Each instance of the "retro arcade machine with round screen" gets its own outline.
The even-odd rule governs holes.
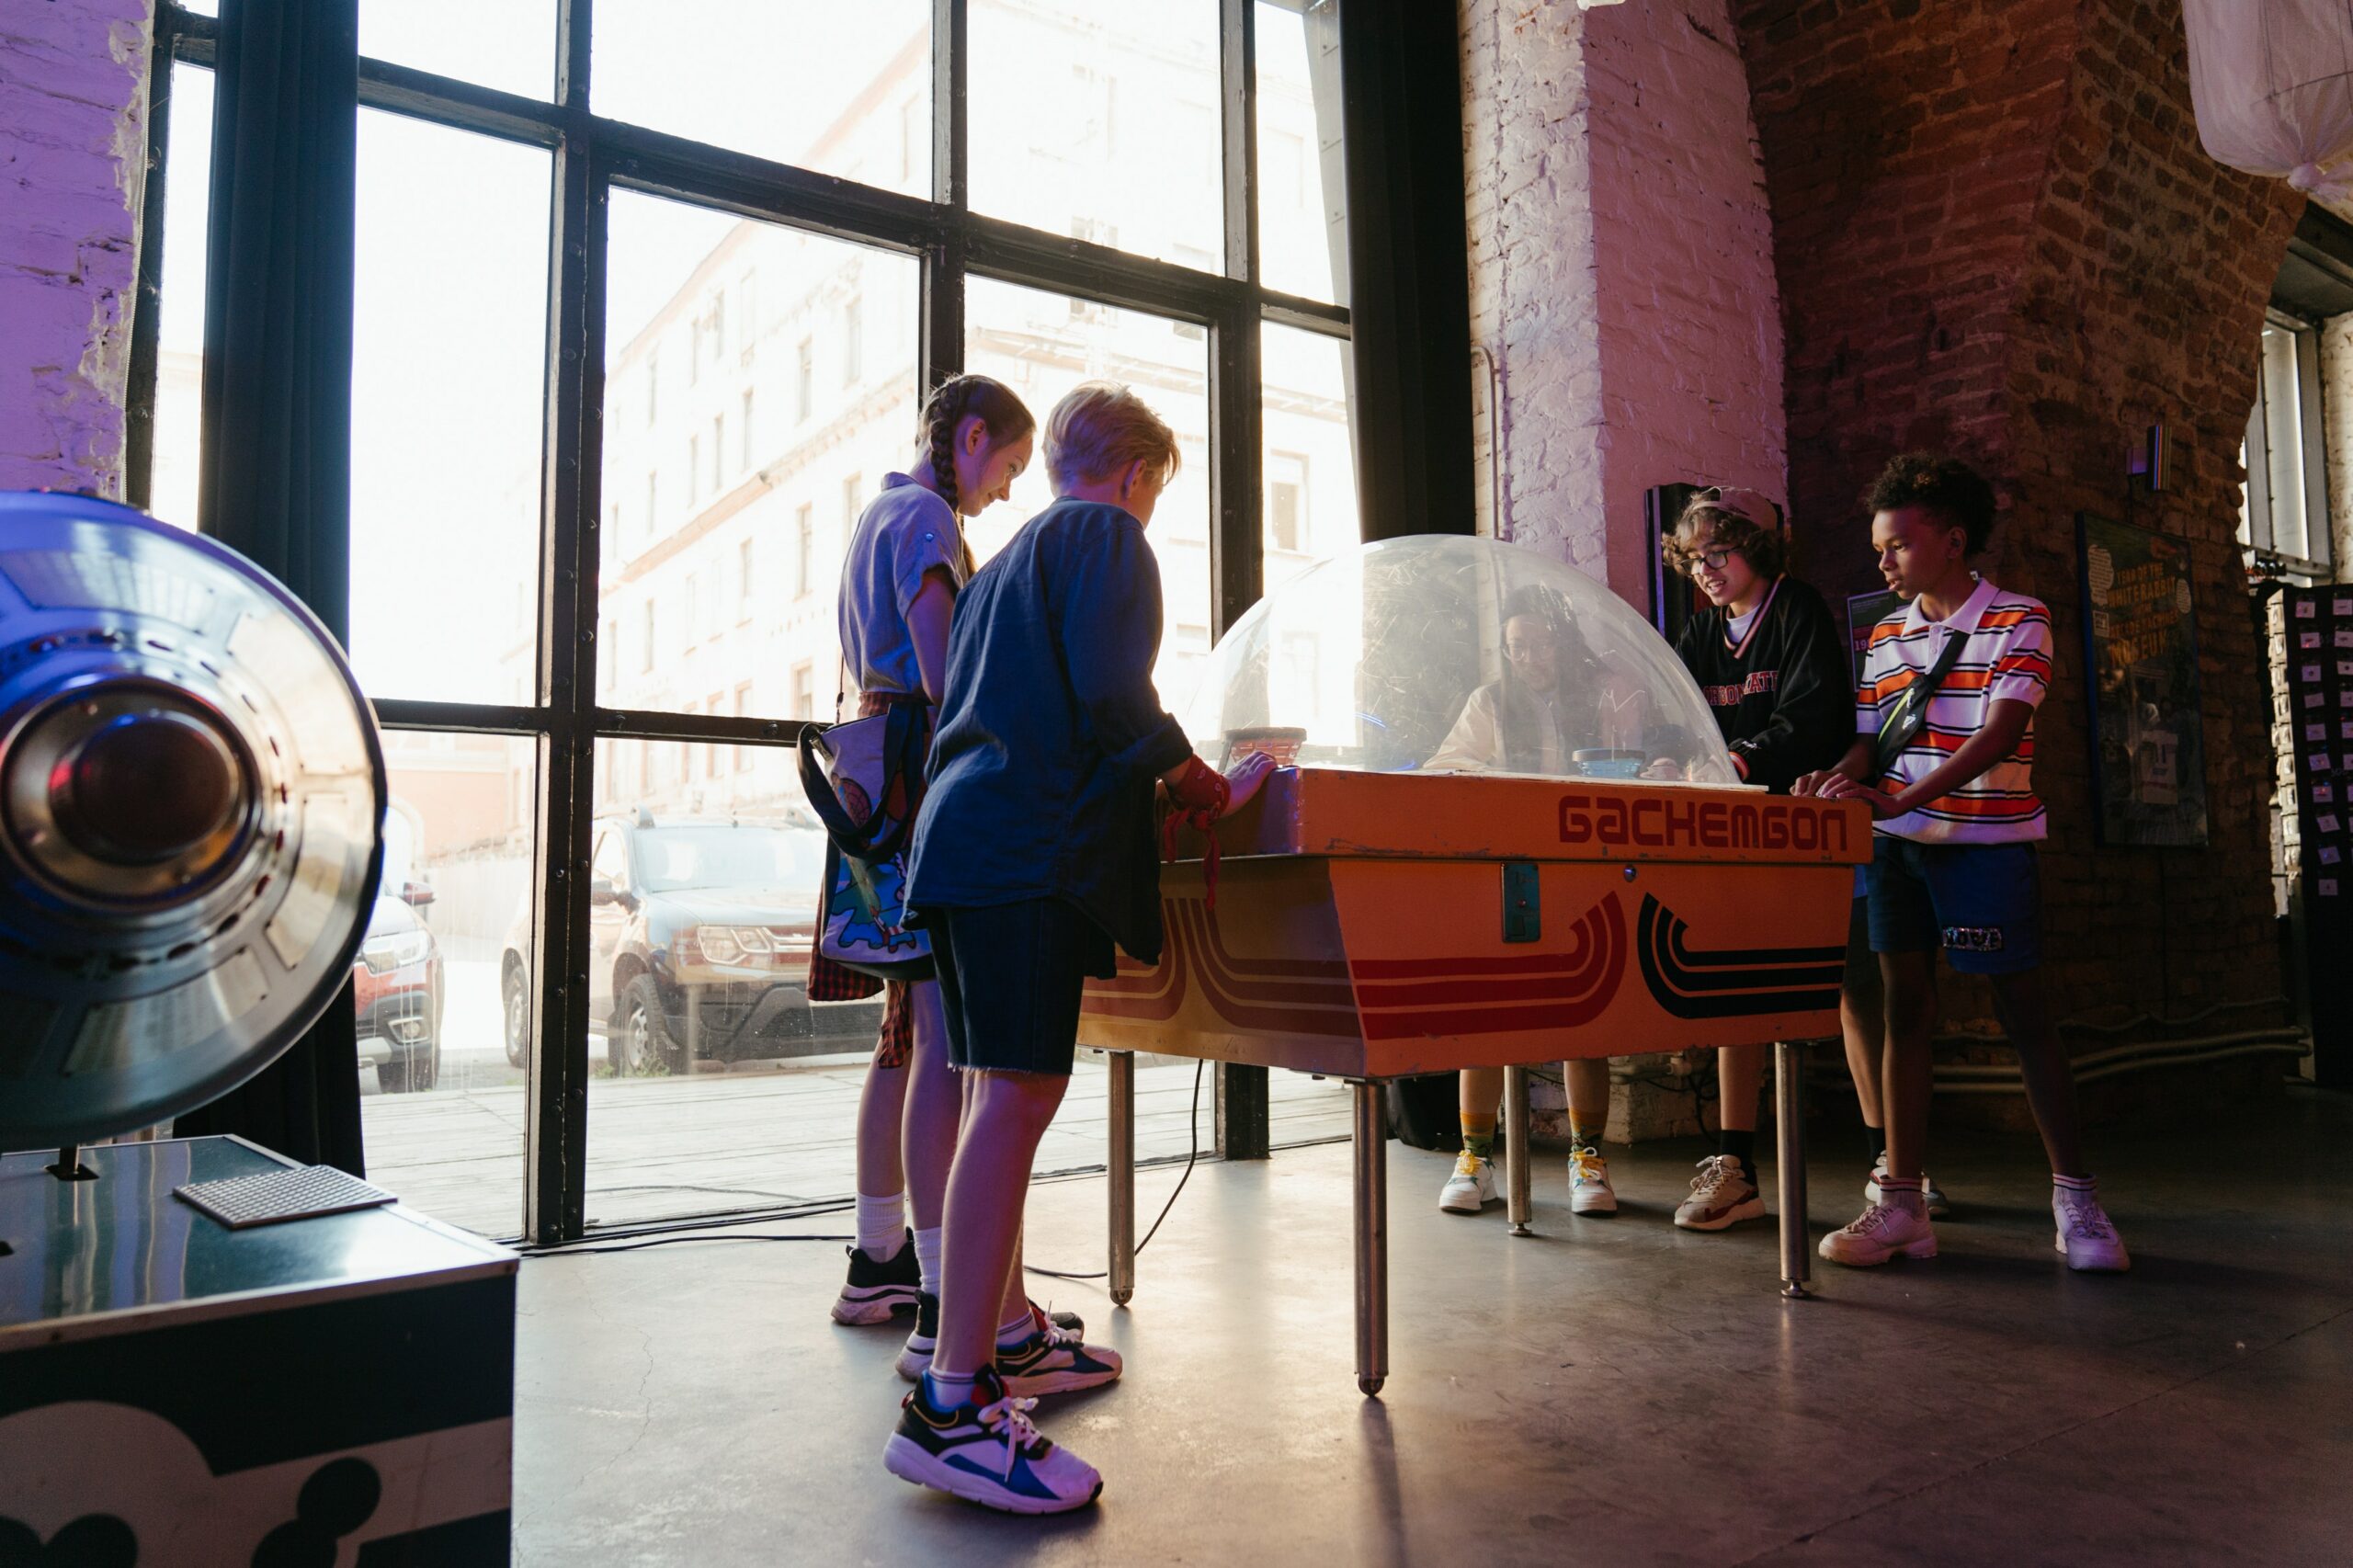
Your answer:
[[[1501,1065],[1506,1072],[1508,1217],[1525,1234],[1529,1214],[1526,1066],[1557,1060],[1798,1040],[1834,1035],[1854,871],[1870,850],[1870,820],[1863,805],[1778,797],[1740,784],[1702,696],[1669,646],[1632,609],[1589,578],[1533,551],[1483,539],[1425,536],[1375,543],[1318,564],[1258,604],[1214,649],[1182,718],[1199,753],[1214,764],[1248,746],[1287,762],[1251,807],[1218,827],[1214,870],[1195,836],[1161,877],[1168,940],[1161,962],[1087,985],[1081,1040],[1112,1051],[1112,1293],[1125,1301],[1134,1288],[1131,1052],[1152,1051],[1339,1076],[1354,1085],[1358,1384],[1376,1392],[1387,1374],[1383,1082],[1448,1069]],[[1783,1288],[1800,1296],[1809,1274],[1795,1048],[1777,1051]]]
[[[87,1144],[167,1123],[258,1074],[345,994],[378,880],[387,780],[372,716],[331,636],[283,587],[221,545],[97,499],[53,494],[0,494],[0,1560],[241,1565],[259,1562],[506,1562],[516,1258],[397,1205],[391,1195],[227,1136]]]

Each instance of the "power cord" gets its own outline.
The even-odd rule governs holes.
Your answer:
[[[729,1230],[725,1234],[667,1234],[624,1242],[571,1242],[516,1248],[523,1257],[537,1258],[631,1252],[662,1245],[719,1242],[856,1242],[852,1234],[748,1233]],[[1190,1147],[1177,1184],[1135,1251],[1140,1256],[1165,1220],[1197,1165],[1199,1149],[1199,1108],[1206,1061],[1197,1061],[1190,1112]],[[665,1226],[665,1230],[720,1230],[746,1221],[742,1218],[717,1217]],[[1079,1273],[1027,1266],[1027,1273],[1074,1281],[1106,1278],[1108,1271]],[[799,1212],[808,1215],[843,1211],[847,1204],[813,1205]]]
[[[1191,1144],[1185,1165],[1178,1181],[1160,1212],[1135,1248],[1138,1256],[1148,1245],[1169,1213],[1193,1171],[1199,1150],[1199,1103],[1206,1060],[1198,1060],[1191,1106]],[[1108,1270],[1084,1273],[1058,1270],[1025,1265],[1026,1273],[1071,1281],[1102,1279],[1108,1278]]]

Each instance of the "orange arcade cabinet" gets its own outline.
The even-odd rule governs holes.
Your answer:
[[[1161,961],[1087,984],[1080,1039],[1111,1053],[1111,1294],[1125,1302],[1134,1288],[1132,1052],[1146,1051],[1346,1078],[1354,1087],[1358,1382],[1370,1395],[1387,1377],[1384,1081],[1462,1068],[1504,1066],[1509,1218],[1514,1234],[1529,1234],[1527,1076],[1530,1063],[1833,1036],[1856,866],[1870,857],[1871,822],[1864,805],[1779,797],[1740,784],[1700,692],[1666,643],[1631,608],[1593,580],[1533,551],[1477,538],[1423,536],[1377,543],[1320,563],[1262,600],[1213,650],[1183,719],[1201,755],[1221,765],[1241,749],[1268,749],[1286,764],[1248,809],[1215,828],[1215,846],[1188,835],[1161,877],[1168,938]],[[1776,1051],[1782,1279],[1799,1296],[1809,1276],[1797,1051]]]

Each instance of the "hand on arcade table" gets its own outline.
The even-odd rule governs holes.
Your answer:
[[[1278,767],[1275,757],[1264,752],[1254,751],[1238,759],[1224,777],[1229,792],[1221,814],[1231,814],[1246,805]]]
[[[1172,809],[1164,826],[1163,858],[1175,858],[1179,824],[1192,827],[1204,835],[1204,894],[1208,908],[1215,909],[1219,845],[1211,828],[1214,823],[1248,803],[1277,767],[1274,758],[1262,752],[1253,752],[1239,759],[1229,773],[1222,775],[1193,756],[1163,779]]]
[[[1888,792],[1872,784],[1863,783],[1834,770],[1815,777],[1817,782],[1813,793],[1825,800],[1861,800],[1870,806],[1875,822],[1903,815],[1914,809],[1914,803],[1906,799],[1904,792]],[[1799,793],[1809,792],[1800,789]]]

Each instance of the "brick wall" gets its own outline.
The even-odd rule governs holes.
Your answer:
[[[152,22],[151,0],[14,0],[0,8],[0,488],[79,488],[119,498],[123,491],[124,409],[136,259],[135,238],[146,151],[145,95]]]
[[[2037,779],[2052,808],[2052,835],[2044,862],[2053,990],[2067,1015],[2180,1014],[2275,995],[2280,985],[2262,806],[2270,765],[2259,653],[2234,544],[2243,434],[2264,305],[2302,199],[2285,187],[2221,168],[2198,147],[2177,0],[1938,0],[1930,28],[1919,0],[1736,0],[1771,200],[1787,348],[1790,486],[1800,567],[1833,594],[1876,586],[1858,493],[1887,456],[1912,447],[1946,448],[1983,466],[2004,496],[1988,574],[2052,605],[2059,651],[2057,679],[2039,721]],[[2212,843],[2204,850],[2097,849],[2093,842],[2073,515],[2080,508],[2161,528],[2193,541]],[[2170,490],[2135,495],[2123,472],[2127,449],[2148,424],[2162,420],[2173,446]],[[1984,1018],[1983,995],[1956,989],[1948,1013]]]
[[[1647,602],[1648,562],[1641,530],[1643,490],[1672,481],[1733,483],[1783,494],[1783,426],[1779,328],[1763,175],[1749,117],[1747,82],[1725,0],[1578,10],[1570,0],[1461,0],[1473,338],[1492,351],[1502,376],[1500,536],[1563,556],[1638,604]],[[1492,476],[1483,400],[1479,434],[1483,485]]]

